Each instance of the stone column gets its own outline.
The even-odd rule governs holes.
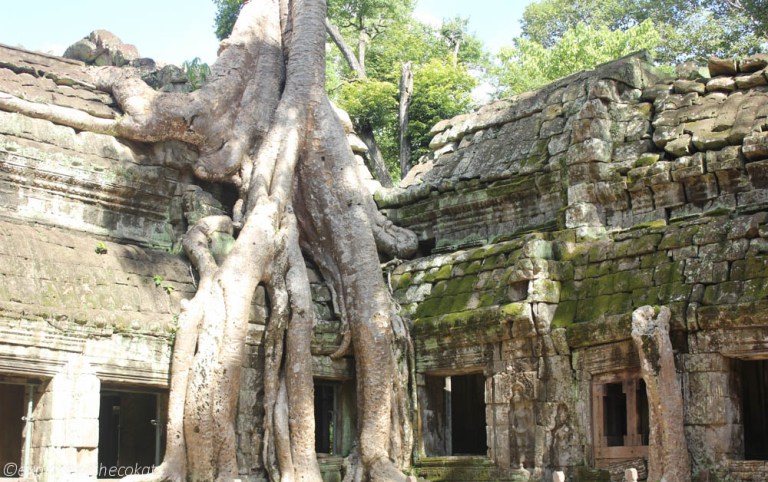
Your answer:
[[[38,482],[79,482],[97,479],[99,428],[100,382],[95,375],[92,367],[84,357],[78,356],[71,361],[43,387],[43,392],[34,412],[34,430],[31,449],[33,470],[38,473]]]
[[[691,479],[689,455],[684,430],[684,409],[681,385],[676,372],[673,352],[669,335],[669,322],[672,312],[666,307],[661,307],[658,316],[652,306],[643,306],[634,311],[632,317],[632,338],[639,354],[642,377],[646,382],[650,421],[650,435],[648,469],[648,480],[682,481]]]

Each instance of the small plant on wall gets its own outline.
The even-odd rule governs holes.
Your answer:
[[[154,275],[153,277],[153,281],[156,287],[160,287],[161,288],[168,294],[172,293],[175,289],[172,285],[165,283],[164,282],[164,277],[160,275]]]

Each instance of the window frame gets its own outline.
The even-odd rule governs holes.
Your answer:
[[[637,405],[637,397],[626,396],[627,429],[624,438],[624,445],[618,446],[608,446],[605,434],[604,419],[604,409],[603,399],[606,385],[620,383],[624,394],[635,393],[642,378],[638,370],[626,370],[622,371],[592,376],[591,385],[592,427],[594,458],[598,465],[601,460],[610,461],[642,457],[648,459],[648,445],[642,445],[642,433],[638,433],[638,425],[639,413]]]

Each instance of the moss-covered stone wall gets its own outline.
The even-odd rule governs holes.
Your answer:
[[[631,338],[633,311],[645,305],[668,307],[672,313],[670,333],[685,404],[684,430],[692,460],[692,478],[699,480],[744,480],[765,474],[745,458],[743,391],[739,366],[768,357],[768,217],[762,164],[768,161],[768,57],[760,56],[729,64],[713,58],[709,71],[690,65],[679,65],[676,76],[665,76],[638,57],[626,58],[568,78],[536,91],[439,124],[433,130],[435,151],[407,181],[406,189],[378,194],[379,205],[394,219],[416,230],[430,256],[401,264],[390,274],[395,297],[413,323],[417,373],[432,377],[481,371],[486,377],[486,417],[489,459],[508,473],[547,481],[554,470],[564,470],[575,480],[623,480],[625,468],[635,467],[643,478],[647,472],[647,449],[626,450],[623,458],[605,458],[610,451],[599,449],[603,420],[594,418],[599,386],[639,376],[639,358]],[[522,436],[515,435],[517,414],[530,406],[534,414]],[[421,399],[419,417],[431,417],[429,402]],[[423,457],[424,467],[440,463]]]

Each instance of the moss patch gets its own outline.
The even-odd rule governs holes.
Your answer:
[[[574,321],[577,308],[578,305],[576,301],[564,301],[559,303],[552,321],[552,328],[565,328],[571,325]]]
[[[405,290],[410,286],[413,281],[413,274],[410,272],[405,272],[396,279],[395,286],[395,290]]]

